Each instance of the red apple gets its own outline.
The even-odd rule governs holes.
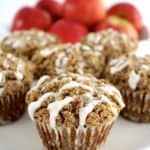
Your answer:
[[[95,31],[100,31],[106,29],[111,28],[118,31],[122,32],[126,34],[130,37],[136,39],[138,38],[138,35],[136,30],[132,24],[126,20],[120,18],[115,16],[111,16],[107,18],[101,22],[95,27]]]
[[[116,4],[109,9],[107,13],[109,17],[110,16],[117,16],[127,20],[131,23],[132,23],[134,27],[138,30],[142,27],[143,24],[141,15],[139,11],[136,7],[129,3],[120,3]]]
[[[64,8],[64,17],[70,20],[76,21],[87,25],[91,25],[98,22],[104,18],[106,13],[105,6],[104,8],[103,0],[66,0]]]
[[[36,6],[38,8],[42,9],[46,11],[50,14],[55,17],[59,17],[63,15],[64,1],[65,0],[39,0]]]
[[[150,32],[147,27],[143,25],[141,29],[139,31],[139,39],[141,40],[145,40],[149,38],[150,36]]]
[[[50,32],[54,34],[59,37],[62,42],[68,42],[75,43],[80,41],[82,37],[86,35],[88,33],[87,28],[83,25],[82,24],[71,21],[65,20],[66,19],[62,19],[58,21],[53,24],[49,31]]]
[[[51,19],[47,13],[37,8],[34,8],[26,6],[26,7],[21,8],[16,14],[13,20],[11,28],[11,31],[20,30],[27,30],[33,28],[43,29],[47,29],[50,25],[51,23]]]

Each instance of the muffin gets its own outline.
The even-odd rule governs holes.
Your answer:
[[[150,122],[150,55],[149,55],[142,57],[138,57],[134,55],[129,57],[125,56],[121,56],[118,58],[111,60],[106,68],[105,75],[106,78],[115,85],[119,88],[123,96],[126,106],[122,112],[122,115],[127,118],[134,121],[141,122]]]
[[[107,63],[110,59],[118,57],[123,54],[128,54],[133,52],[137,49],[138,43],[136,39],[132,39],[128,37],[128,36],[123,33],[121,33],[117,31],[110,29],[95,33],[89,33],[82,41],[82,43],[86,44],[93,48],[96,48],[94,47],[101,49],[101,51],[106,58]]]
[[[77,149],[84,150],[82,149],[94,150],[99,149],[106,138],[108,134],[120,111],[124,106],[120,92],[113,86],[104,80],[98,80],[92,76],[86,76],[70,73],[62,74],[52,79],[50,76],[45,76],[41,77],[36,86],[31,89],[28,93],[26,97],[26,101],[28,105],[28,110],[30,118],[34,121],[37,127],[40,136],[47,150],[64,150]]]
[[[5,54],[1,51],[0,52],[0,97],[0,125],[17,120],[22,115],[24,111],[26,106],[25,101],[25,95],[28,90],[29,90],[32,79],[32,76],[28,69],[28,65],[22,60],[16,57],[9,53]]]
[[[100,50],[98,49],[93,49],[86,45],[84,45],[79,43],[74,45],[70,44],[59,44],[59,45],[43,49],[40,50],[42,51],[35,52],[37,53],[33,56],[32,61],[37,67],[36,77],[41,77],[39,76],[47,74],[51,76],[55,76],[63,73],[70,72],[82,74],[91,74],[95,76],[95,77],[99,77],[103,71],[103,70],[105,63],[105,57],[102,55]]]
[[[18,31],[14,32],[7,36],[2,39],[1,44],[1,48],[3,51],[15,54],[16,56],[28,58],[26,59],[30,60],[32,56],[33,56],[36,51],[40,49],[48,46],[57,44],[58,43],[58,39],[54,36],[50,34],[44,32],[40,30],[34,29],[26,31]]]

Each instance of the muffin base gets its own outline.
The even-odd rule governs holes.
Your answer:
[[[143,93],[139,91],[134,91],[134,92],[127,90],[128,91],[123,91],[122,93],[126,106],[121,113],[122,116],[128,119],[133,121],[147,123],[145,122],[150,122],[150,93],[147,93],[143,92]]]
[[[85,149],[92,150],[99,150],[102,146],[106,139],[112,126],[112,124],[110,125],[103,125],[98,127],[90,128],[90,127],[86,129],[84,128],[77,129],[73,127],[71,128],[58,128],[52,129],[50,128],[48,123],[43,123],[39,121],[36,122],[36,123],[38,131],[43,143],[47,150],[87,150]]]
[[[27,87],[23,89],[20,92],[16,93],[12,93],[12,95],[8,95],[4,97],[5,96],[0,97],[0,125],[4,125],[14,121],[18,120],[25,111],[26,106],[25,101],[25,97],[27,90],[28,92],[29,87]]]

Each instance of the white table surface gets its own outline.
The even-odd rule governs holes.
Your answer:
[[[150,150],[150,124],[139,124],[125,120],[126,119],[119,118],[112,130],[105,145],[104,150]],[[20,119],[20,120],[12,124],[5,126],[0,126],[0,150],[42,150],[44,149],[35,128],[33,123],[29,120],[27,113]],[[0,37],[2,37],[8,33],[8,29],[13,16],[17,9],[24,5],[29,4],[27,5],[32,5],[38,0],[0,0]],[[150,21],[149,10],[150,4],[148,0],[132,0],[132,1],[140,10],[143,16],[143,19],[146,25],[150,27]],[[139,47],[140,51],[140,55],[145,53],[146,52],[150,53],[150,42],[142,42]],[[115,1],[113,0],[106,0],[106,5],[108,6]],[[122,0],[117,0],[120,1]]]

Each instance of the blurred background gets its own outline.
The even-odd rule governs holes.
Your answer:
[[[14,16],[18,9],[25,5],[34,6],[37,1],[38,0],[0,0],[0,15],[1,13],[0,20],[0,37],[2,37],[8,33],[9,31],[10,26],[12,22],[12,20]],[[135,5],[139,10],[142,16],[144,24],[148,27],[150,28],[150,24],[149,7],[149,1],[147,0],[104,0],[105,4],[106,7],[108,8],[113,5],[112,4],[120,2],[129,2]],[[64,1],[62,0],[56,0],[59,1]]]

